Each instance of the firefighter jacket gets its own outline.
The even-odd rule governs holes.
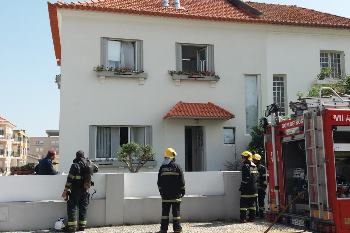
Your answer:
[[[86,166],[87,166],[87,162],[85,158],[77,158],[73,160],[73,164],[72,164],[68,175],[67,180],[65,187],[65,189],[73,191],[85,191],[83,179],[84,175],[83,173],[85,165]]]
[[[160,167],[158,175],[158,179],[157,183],[160,194],[163,200],[173,200],[180,199],[185,193],[185,184],[183,172],[180,166],[173,161],[172,161],[168,164],[164,164]]]
[[[245,161],[242,167],[242,179],[241,184],[240,191],[245,194],[249,194],[253,195],[257,194],[257,185],[258,173],[257,166],[253,163],[249,161]]]
[[[260,164],[258,164],[257,167],[257,169],[259,173],[258,179],[258,183],[257,185],[258,189],[260,189],[265,190],[267,187],[267,174],[266,167],[264,165]]]
[[[54,169],[53,164],[51,159],[47,157],[43,158],[45,159],[40,160],[39,164],[35,167],[35,170],[38,175],[55,175],[59,173]]]

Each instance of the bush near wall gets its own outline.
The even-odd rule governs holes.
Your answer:
[[[11,175],[29,175],[34,174],[34,170],[35,164],[33,163],[29,163],[25,165],[20,167],[12,167],[10,168],[11,172]]]

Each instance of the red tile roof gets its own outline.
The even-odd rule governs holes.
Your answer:
[[[272,4],[249,2],[243,3],[237,0],[181,0],[181,9],[176,10],[174,7],[162,8],[162,0],[90,0],[92,1],[73,3],[48,3],[49,16],[57,63],[60,64],[61,54],[60,38],[59,33],[57,15],[57,9],[66,9],[107,12],[116,13],[123,13],[139,15],[159,16],[195,19],[240,22],[248,23],[288,25],[315,27],[337,28],[350,29],[350,19],[299,7],[295,6]],[[254,13],[254,10],[263,14],[258,15]],[[247,7],[243,7],[240,5],[247,5]],[[249,11],[249,6],[253,11]],[[170,0],[170,4],[174,1]]]
[[[175,118],[188,119],[230,119],[234,118],[234,115],[228,111],[214,104],[209,102],[207,103],[185,103],[180,101],[173,107],[170,110],[164,117],[164,119],[171,119]]]

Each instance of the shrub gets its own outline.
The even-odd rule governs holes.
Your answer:
[[[122,145],[122,146],[119,152],[117,152],[117,156],[118,160],[126,164],[126,165],[130,172],[135,173],[136,173],[149,161],[154,160],[154,154],[152,147],[149,145],[142,145],[132,142]]]

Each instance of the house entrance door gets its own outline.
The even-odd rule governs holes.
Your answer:
[[[205,170],[204,143],[204,131],[202,126],[186,126],[185,129],[185,171],[203,171]]]

